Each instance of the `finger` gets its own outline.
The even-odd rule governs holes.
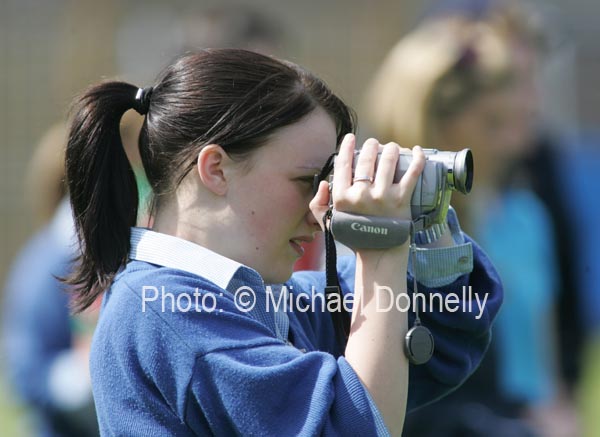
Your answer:
[[[330,194],[329,191],[329,183],[326,181],[321,181],[318,187],[317,192],[311,201],[310,201],[309,205],[312,209],[313,206],[318,207],[328,207]]]
[[[364,180],[373,182],[375,170],[375,165],[379,148],[379,142],[372,138],[366,141],[363,146],[358,157],[354,172],[353,184],[357,179],[364,183]]]
[[[378,149],[378,154],[382,153],[386,145],[389,144],[389,143],[385,144],[379,144]]]
[[[352,164],[355,147],[355,136],[352,134],[347,134],[342,141],[338,154],[335,159],[334,163],[333,184],[333,192],[335,197],[336,193],[340,193],[350,187],[352,179]]]
[[[387,143],[384,147],[379,160],[375,177],[374,186],[383,190],[391,185],[396,171],[400,149],[396,143]]]
[[[412,195],[417,182],[425,166],[425,156],[421,147],[416,145],[412,150],[412,160],[406,172],[399,181],[400,194],[401,196]]]
[[[326,181],[321,181],[316,194],[309,204],[311,212],[323,230],[323,217],[326,212],[329,208],[329,200],[330,196],[329,189],[329,183]]]

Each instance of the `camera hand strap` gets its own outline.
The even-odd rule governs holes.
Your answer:
[[[346,310],[343,304],[343,297],[337,273],[337,253],[334,238],[330,229],[332,213],[331,207],[323,218],[325,238],[326,260],[326,279],[325,296],[327,302],[333,296],[337,294],[340,303],[337,311],[331,312],[332,320],[337,339],[343,355],[350,331],[350,315]]]
[[[391,217],[383,217],[364,215],[358,215],[350,213],[338,211],[333,209],[331,213],[330,225],[333,238],[343,244],[353,249],[386,249],[404,244],[408,239],[410,235],[412,224],[411,220],[402,220]]]
[[[337,311],[331,312],[333,324],[338,342],[343,352],[346,345],[350,330],[350,315],[345,309],[343,303],[343,294],[341,290],[337,273],[337,253],[335,245],[336,239],[354,249],[359,248],[370,248],[375,249],[392,247],[403,244],[411,237],[410,253],[413,265],[413,295],[419,294],[416,275],[416,256],[415,229],[412,222],[390,218],[366,216],[359,216],[352,214],[340,212],[330,208],[323,218],[325,233],[326,265],[326,282],[325,292],[327,300],[336,293],[341,301]],[[405,335],[404,351],[410,362],[415,365],[425,364],[432,357],[434,348],[434,340],[430,331],[421,324],[417,305],[415,305],[415,321],[412,328]],[[377,229],[372,237],[369,230]],[[334,238],[334,227],[336,231]]]

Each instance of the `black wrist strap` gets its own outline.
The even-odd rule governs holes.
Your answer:
[[[323,218],[325,239],[326,259],[326,281],[325,294],[326,302],[334,298],[333,296],[337,294],[339,305],[337,305],[337,311],[332,311],[331,315],[337,341],[343,356],[350,331],[350,325],[351,319],[343,304],[344,298],[340,285],[337,273],[337,253],[334,239],[330,229],[330,220],[332,211],[329,209]]]

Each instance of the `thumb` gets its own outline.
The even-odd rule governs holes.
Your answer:
[[[329,208],[329,200],[330,196],[329,187],[329,183],[326,181],[321,181],[316,194],[309,204],[309,208],[322,229],[323,231],[323,217]]]

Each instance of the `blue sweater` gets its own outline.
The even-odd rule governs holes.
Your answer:
[[[117,277],[104,299],[102,313],[94,338],[90,361],[95,400],[102,435],[121,436],[178,435],[244,435],[267,436],[316,435],[388,435],[380,413],[351,367],[340,353],[329,314],[321,311],[288,312],[290,345],[281,339],[270,325],[243,311],[231,293],[200,276],[184,271],[140,261],[131,261]],[[490,341],[490,326],[502,300],[502,289],[495,270],[475,243],[473,272],[438,290],[420,287],[420,291],[461,292],[463,285],[471,285],[474,291],[489,293],[483,316],[477,319],[473,313],[429,312],[421,315],[423,323],[432,330],[436,343],[435,355],[426,365],[410,368],[409,410],[448,393],[461,384],[478,365]],[[292,295],[299,291],[322,290],[325,283],[324,273],[302,272],[294,275],[287,285]],[[351,291],[354,281],[354,258],[339,259],[338,269],[343,288]],[[242,268],[233,281],[259,289],[265,287],[259,279]],[[200,305],[188,311],[173,311],[173,302],[182,294],[188,294],[175,309],[185,308],[197,292]],[[149,286],[162,293],[172,293],[174,299],[147,300]]]

